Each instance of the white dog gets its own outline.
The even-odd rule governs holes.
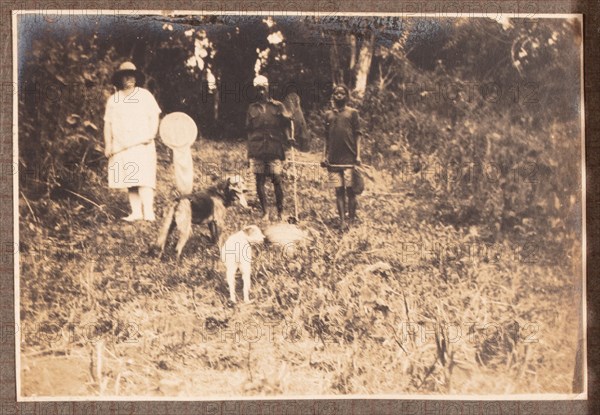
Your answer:
[[[236,301],[235,288],[235,276],[238,268],[242,274],[243,284],[243,290],[244,302],[249,303],[249,294],[251,282],[252,244],[262,243],[265,237],[260,229],[255,225],[250,225],[238,232],[233,234],[229,237],[221,248],[221,259],[226,268],[226,279],[229,286],[230,299],[234,304]]]

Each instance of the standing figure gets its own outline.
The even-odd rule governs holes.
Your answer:
[[[352,187],[353,183],[353,168],[361,164],[360,153],[360,139],[359,114],[357,110],[346,105],[349,99],[349,89],[342,85],[334,86],[332,97],[333,108],[325,113],[325,131],[326,137],[324,166],[328,168],[328,182],[330,186],[335,188],[336,204],[342,228],[345,224],[345,214],[347,205],[350,221],[354,221],[356,217],[357,204],[356,195]]]
[[[111,79],[117,90],[107,101],[104,122],[105,155],[109,158],[108,167],[108,174],[109,188],[122,189],[128,189],[129,200],[131,208],[131,213],[122,219],[129,222],[141,220],[154,221],[155,217],[153,203],[156,184],[156,171],[157,159],[154,139],[157,133],[161,110],[152,94],[147,90],[139,86],[143,84],[143,76],[131,62],[122,63]]]
[[[282,174],[283,170],[283,162],[286,157],[286,150],[294,143],[291,134],[291,115],[282,103],[269,97],[268,86],[268,79],[263,76],[257,76],[252,83],[257,90],[257,101],[251,104],[247,110],[246,123],[248,138],[247,147],[249,162],[256,179],[256,186],[257,194],[262,210],[262,220],[268,220],[268,214],[265,189],[266,178],[270,177],[274,187],[277,210],[277,218],[281,222],[284,206],[284,195]]]

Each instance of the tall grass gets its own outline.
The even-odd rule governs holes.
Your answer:
[[[49,367],[48,355],[63,357],[70,367],[89,375],[86,389],[74,387],[73,394],[175,396],[317,394],[478,393],[569,393],[576,341],[575,286],[566,269],[555,266],[542,249],[534,262],[509,240],[485,246],[478,234],[435,221],[426,197],[392,198],[375,194],[360,197],[361,223],[341,234],[336,226],[332,195],[320,182],[306,180],[299,182],[301,227],[309,229],[314,241],[288,256],[276,248],[256,247],[251,305],[228,308],[224,273],[216,261],[218,250],[208,242],[207,230],[198,227],[179,264],[171,257],[162,262],[148,254],[148,242],[155,237],[158,224],[119,224],[110,205],[103,208],[109,214],[90,225],[86,208],[57,215],[55,228],[22,225],[21,287],[22,361],[27,368]],[[201,142],[194,161],[219,161],[226,150],[230,162],[244,155],[241,145]],[[247,212],[237,206],[228,212],[226,235],[258,219],[257,209]],[[161,160],[158,211],[171,191],[167,157]],[[24,394],[54,394],[53,387],[36,384],[27,371],[23,376]],[[383,171],[374,189],[393,188],[395,177]],[[125,195],[105,191],[113,207],[124,203]],[[51,368],[49,376],[59,379],[65,365]]]

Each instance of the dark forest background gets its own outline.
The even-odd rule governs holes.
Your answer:
[[[562,239],[568,228],[580,229],[580,67],[579,22],[563,19],[426,19],[331,17],[191,16],[164,18],[157,16],[52,16],[24,15],[19,17],[19,132],[21,191],[30,200],[62,200],[56,195],[71,197],[73,191],[101,204],[103,196],[94,190],[95,176],[102,176],[107,165],[102,155],[102,123],[105,101],[113,89],[109,79],[119,63],[131,59],[146,76],[146,86],[156,97],[164,113],[183,110],[197,121],[202,139],[233,140],[244,139],[244,114],[255,93],[251,83],[257,71],[270,79],[273,98],[282,100],[288,92],[298,92],[311,133],[309,147],[320,151],[322,139],[322,112],[327,109],[333,83],[346,83],[353,92],[353,105],[359,109],[365,133],[364,159],[379,168],[409,173],[432,168],[435,184],[447,183],[435,191],[436,219],[457,225],[486,224],[494,238],[509,229]],[[426,195],[428,187],[416,189]],[[32,202],[33,210],[43,208]]]

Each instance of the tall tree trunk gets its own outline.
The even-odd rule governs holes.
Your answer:
[[[350,33],[347,38],[348,45],[350,49],[350,58],[349,65],[347,73],[348,74],[347,78],[347,83],[348,87],[352,89],[354,87],[356,79],[355,78],[356,73],[357,53],[357,42],[356,35]]]
[[[220,99],[219,88],[216,88],[213,94],[213,116],[215,123],[218,122],[219,118],[219,103]]]
[[[350,51],[351,53],[349,67],[350,70],[353,70],[356,64],[356,36],[353,34],[349,34],[348,37],[348,42],[350,46]]]
[[[375,35],[371,30],[366,35],[362,43],[358,57],[358,60],[356,68],[356,84],[354,89],[360,99],[363,97],[365,92],[373,55]]]
[[[343,75],[343,71],[341,67],[340,60],[340,53],[335,36],[333,34],[331,37],[332,44],[331,47],[330,59],[330,63],[332,72],[332,80],[335,85],[340,84],[344,82]]]

